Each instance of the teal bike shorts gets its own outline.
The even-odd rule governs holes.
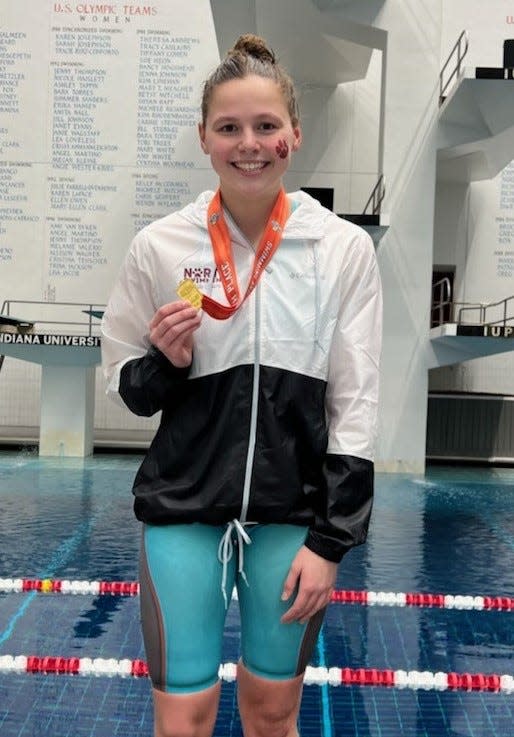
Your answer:
[[[304,624],[297,622],[282,624],[280,619],[293,603],[294,595],[287,601],[281,601],[283,586],[293,560],[305,540],[307,529],[299,526],[279,524],[245,526],[245,531],[252,541],[244,544],[242,567],[245,573],[240,571],[237,535],[233,531],[231,542],[235,550],[224,566],[217,556],[228,526],[213,526],[196,523],[164,526],[144,525],[140,561],[140,598],[143,635],[150,676],[154,688],[171,693],[194,693],[217,684],[227,609],[223,593],[223,583],[230,599],[233,587],[237,588],[241,625],[241,656],[243,664],[253,675],[272,680],[286,680],[302,674],[312,654],[323,619],[324,609]]]

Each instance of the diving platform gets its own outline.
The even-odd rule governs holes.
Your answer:
[[[342,218],[359,226],[369,233],[376,248],[384,234],[388,231],[390,223],[389,213],[382,212],[381,208],[385,195],[385,186],[383,174],[381,174],[366,203],[362,212],[356,213],[337,213],[338,217]],[[334,189],[330,187],[314,187],[306,186],[301,188],[305,192],[319,201],[323,206],[334,212]]]
[[[373,50],[385,48],[387,33],[371,24],[366,25],[352,21],[347,17],[316,6],[309,0],[283,0],[279,3],[274,0],[210,0],[212,14],[220,56],[233,46],[234,40],[243,33],[254,33],[266,38],[272,48],[281,50],[280,61],[293,75],[296,82],[301,85],[314,85],[328,87],[365,78],[368,70]]]
[[[439,135],[437,159],[437,176],[439,180],[465,183],[494,178],[512,161],[514,149],[514,78],[510,70],[498,69],[506,74],[502,76],[479,76],[479,68],[463,67],[455,84],[446,98],[442,101],[439,116]]]
[[[41,365],[39,456],[81,457],[93,453],[93,440],[96,368],[101,362],[101,353],[99,329],[103,306],[71,303],[52,303],[5,301],[0,318],[0,355]],[[13,317],[10,313],[13,306],[19,312],[30,312],[31,318]]]
[[[485,356],[489,356],[514,350],[514,325],[485,324],[469,325],[454,323],[446,323],[430,329],[430,352],[428,368],[433,368],[450,365]]]
[[[390,224],[390,219],[389,214],[385,213],[369,214],[358,214],[352,213],[350,214],[340,214],[339,217],[347,220],[363,228],[371,237],[376,248],[383,237],[389,228]]]
[[[33,331],[34,326],[34,322],[20,319],[7,315],[0,315],[0,332],[24,333]]]

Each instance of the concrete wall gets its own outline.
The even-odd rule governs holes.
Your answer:
[[[425,448],[427,380],[425,349],[428,337],[430,302],[430,277],[432,265],[433,221],[435,182],[436,121],[438,109],[437,85],[440,63],[440,47],[442,15],[441,1],[436,0],[425,3],[385,3],[377,18],[379,25],[388,31],[387,88],[384,171],[388,188],[385,210],[390,214],[391,227],[380,244],[378,254],[385,294],[384,313],[385,322],[382,367],[381,409],[377,469],[418,472],[424,470]]]

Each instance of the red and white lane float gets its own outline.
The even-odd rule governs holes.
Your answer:
[[[402,593],[378,591],[336,590],[332,596],[332,603],[354,604],[372,606],[423,607],[468,610],[481,610],[514,611],[514,598],[503,596],[479,596],[426,593]],[[92,581],[16,578],[0,578],[0,593],[17,593],[34,591],[45,594],[57,593],[61,594],[88,595],[135,596],[139,595],[139,583],[134,581]]]
[[[367,669],[312,667],[308,666],[304,679],[305,685],[356,686],[364,686],[419,690],[491,692],[510,694],[514,694],[514,677],[510,675],[441,672]],[[47,656],[43,657],[2,655],[0,659],[0,672],[57,675],[77,675],[107,677],[132,677],[139,678],[148,676],[148,668],[143,660],[64,657]],[[220,666],[219,675],[222,680],[233,681],[236,677],[237,667],[235,663],[225,663]]]
[[[139,596],[139,582],[109,581],[93,581],[19,578],[0,578],[0,593],[24,593],[33,591],[45,594],[55,593],[66,594],[129,596]]]
[[[514,693],[514,677],[510,675],[405,671],[383,670],[368,668],[307,667],[304,681],[307,685],[354,686],[365,686],[420,690],[492,692],[510,694]],[[39,674],[101,676],[112,677],[146,677],[148,672],[147,664],[142,660],[64,657],[48,656],[2,655],[0,659],[0,672]],[[465,610],[481,610],[514,611],[514,599],[509,597],[478,596],[420,593],[408,593],[338,590],[332,596],[333,603],[373,606],[426,607]],[[0,593],[12,593],[35,592],[43,594],[104,595],[133,597],[139,595],[139,583],[132,581],[90,581],[17,578],[0,578]],[[231,681],[236,678],[236,663],[225,663],[220,666],[219,675],[222,680]]]

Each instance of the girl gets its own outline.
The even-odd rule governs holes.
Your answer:
[[[135,238],[110,299],[103,321],[103,358],[109,393],[119,396],[134,413],[148,417],[161,410],[160,426],[134,481],[135,513],[143,525],[140,571],[142,625],[154,696],[156,737],[210,737],[214,727],[220,691],[218,675],[226,610],[234,584],[237,588],[241,618],[241,658],[237,673],[239,706],[245,737],[294,737],[304,675],[336,578],[337,564],[350,548],[364,541],[371,512],[381,310],[380,281],[371,240],[362,230],[331,213],[301,191],[286,195],[281,180],[302,140],[293,85],[262,39],[245,34],[204,84],[199,141],[219,178],[219,191],[202,193],[195,202],[143,229]]]

